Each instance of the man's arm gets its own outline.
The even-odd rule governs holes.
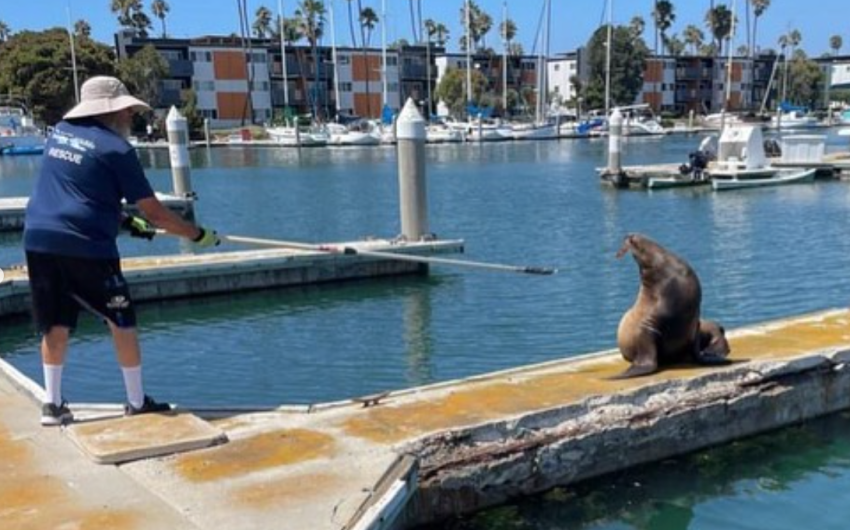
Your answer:
[[[136,205],[147,220],[156,226],[165,230],[170,233],[194,240],[201,236],[201,228],[184,220],[178,215],[167,208],[154,196],[138,200]]]

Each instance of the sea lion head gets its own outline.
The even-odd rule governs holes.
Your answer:
[[[650,266],[658,259],[665,254],[664,250],[653,240],[639,233],[631,233],[624,237],[623,243],[616,255],[617,260],[621,258],[630,250],[636,262],[641,265]]]
[[[699,356],[701,361],[706,362],[725,360],[731,352],[731,348],[725,335],[725,331],[724,327],[716,322],[707,320],[700,320],[699,331]]]

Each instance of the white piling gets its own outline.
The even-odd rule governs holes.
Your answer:
[[[210,147],[211,143],[210,126],[210,122],[208,118],[204,118],[204,127],[205,143],[206,147]]]
[[[408,98],[397,120],[397,143],[399,182],[401,227],[401,235],[409,241],[418,241],[430,234],[428,222],[426,182],[425,152],[426,134],[425,121],[419,112],[412,98]]]
[[[191,166],[188,149],[189,143],[188,125],[187,121],[173,105],[168,114],[166,121],[173,186],[174,195],[185,198],[194,197],[190,178]]]
[[[695,113],[693,109],[690,109],[688,119],[688,127],[689,131],[693,131],[694,125],[694,117]]]
[[[615,108],[611,114],[608,125],[609,133],[609,152],[607,172],[611,175],[618,175],[622,173],[621,158],[621,147],[623,127],[623,116],[619,108]]]

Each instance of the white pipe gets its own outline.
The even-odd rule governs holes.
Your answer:
[[[471,61],[471,49],[472,43],[470,27],[470,10],[469,1],[465,0],[465,15],[466,37],[466,94],[467,96],[466,100],[467,106],[472,100],[472,87],[471,70],[472,66]]]
[[[610,110],[611,88],[610,90],[611,78],[611,64],[613,33],[613,0],[608,0],[608,28],[607,35],[606,58],[605,92],[605,114],[607,120]]]
[[[288,80],[286,58],[285,33],[285,25],[284,21],[282,0],[278,0],[278,6],[280,27],[279,29],[282,60],[282,69],[284,98],[284,109],[288,108],[289,104],[288,85]]]
[[[503,94],[503,110],[506,115],[507,113],[507,68],[508,50],[507,27],[508,20],[507,13],[507,3],[506,0],[503,4],[503,32],[502,36],[503,40],[503,67],[502,72]]]
[[[388,93],[387,70],[387,59],[386,36],[386,28],[387,24],[386,19],[386,0],[382,0],[381,8],[382,12],[381,16],[382,40],[382,66],[381,70],[382,80],[382,103],[383,103],[381,112],[383,113],[383,109],[388,103]]]
[[[333,10],[334,0],[330,0],[329,4],[330,26],[331,34],[332,56],[334,81],[335,111],[335,119],[339,118],[340,103],[339,80],[338,62],[336,44],[335,42],[334,9]]]

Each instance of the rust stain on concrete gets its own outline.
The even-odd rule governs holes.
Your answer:
[[[650,376],[626,380],[609,380],[629,365],[616,354],[595,359],[581,361],[536,373],[518,373],[487,381],[474,381],[459,384],[447,395],[394,405],[390,402],[383,406],[373,408],[345,421],[343,426],[348,434],[378,443],[396,443],[405,439],[441,430],[567,404],[595,395],[607,395],[666,380],[693,377],[713,368],[682,366],[668,368]],[[733,360],[761,360],[784,357],[848,345],[848,311],[822,317],[793,319],[759,333],[750,334],[730,339]]]
[[[282,505],[281,504],[305,501],[328,493],[331,488],[340,484],[340,478],[327,472],[305,475],[297,475],[284,479],[265,481],[236,490],[235,497],[238,503],[254,509],[265,509]]]
[[[258,471],[296,464],[324,457],[331,457],[334,453],[334,441],[332,437],[320,432],[303,429],[283,429],[260,434],[248,438],[235,440],[225,445],[177,456],[172,465],[181,476],[193,482],[203,482],[245,475]]]

